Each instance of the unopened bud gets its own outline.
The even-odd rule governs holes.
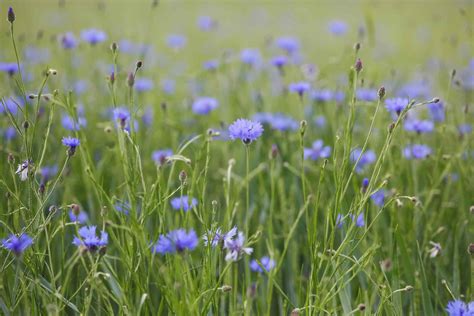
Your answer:
[[[291,312],[290,316],[291,315],[292,316],[296,316],[300,314],[300,309],[298,308],[294,308]]]
[[[141,61],[137,61],[136,65],[136,69],[140,69],[143,65],[143,62]]]
[[[275,159],[278,156],[279,150],[276,144],[272,144],[271,151],[270,155],[271,159]]]
[[[356,53],[360,50],[361,46],[361,44],[360,43],[356,43],[354,46],[354,48],[356,52]]]
[[[129,73],[127,79],[127,83],[129,87],[133,87],[135,82],[135,78],[133,74],[134,73]]]
[[[360,311],[364,311],[366,309],[366,305],[364,304],[359,304],[358,307],[359,312]]]
[[[8,155],[7,159],[8,163],[13,164],[15,161],[14,155],[12,153],[8,153]]]
[[[7,16],[7,20],[11,23],[13,23],[15,21],[16,17],[12,7],[11,6],[8,10]]]
[[[307,121],[306,120],[302,120],[300,123],[300,133],[303,137],[306,131],[307,123]]]
[[[380,100],[382,100],[384,98],[386,91],[384,86],[382,86],[378,91],[378,95]]]
[[[114,54],[117,52],[118,48],[118,44],[115,42],[114,41],[111,45],[111,49]]]
[[[115,81],[115,74],[116,73],[112,72],[109,77],[109,82],[110,80],[111,85],[114,85]]]
[[[469,210],[472,215],[474,215],[474,205],[470,207]]]
[[[183,169],[179,174],[179,179],[181,183],[185,183],[187,178],[187,174]]]
[[[223,286],[219,288],[223,293],[230,292],[232,290],[232,286],[228,285],[223,285]]]
[[[70,206],[72,211],[74,215],[78,216],[80,213],[80,209],[79,205],[75,204],[71,204]]]
[[[441,100],[438,98],[434,98],[429,102],[432,103],[437,103]]]
[[[57,70],[55,69],[48,69],[46,74],[49,75],[57,75]]]
[[[29,122],[28,121],[24,121],[23,123],[23,127],[25,130],[29,128]]]
[[[469,254],[474,255],[474,243],[472,243],[468,246],[468,250]]]
[[[358,73],[363,69],[363,65],[361,60],[359,59],[357,59],[357,60],[354,67],[357,73]]]

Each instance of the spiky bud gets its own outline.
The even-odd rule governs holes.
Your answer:
[[[16,17],[12,7],[9,7],[8,11],[7,18],[8,21],[13,24],[14,20],[15,22]]]
[[[384,98],[386,91],[384,86],[382,86],[378,91],[378,96],[381,101]]]
[[[361,73],[359,72],[363,69],[363,65],[361,60],[359,59],[357,59],[357,60],[354,67],[357,73]]]
[[[133,87],[135,82],[135,77],[133,73],[129,73],[127,79],[127,83],[129,87]]]

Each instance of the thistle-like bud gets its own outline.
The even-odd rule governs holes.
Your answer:
[[[362,191],[364,194],[367,190],[369,184],[369,180],[368,178],[364,178],[362,182]]]
[[[117,43],[115,42],[114,41],[111,45],[111,49],[114,54],[117,52],[118,48],[119,48]]]
[[[438,98],[434,98],[429,102],[432,103],[437,103],[441,100]]]
[[[185,170],[182,170],[179,174],[179,181],[183,184],[185,184],[187,179],[187,174]]]
[[[136,66],[137,71],[139,69],[143,66],[143,62],[140,60],[141,61],[137,61]]]
[[[29,128],[29,122],[28,121],[24,121],[23,123],[23,127],[25,130]]]
[[[278,146],[276,144],[272,144],[270,155],[271,160],[272,159],[274,159],[278,156],[279,152]]]
[[[302,120],[300,123],[300,133],[303,137],[305,134],[307,125],[307,121],[306,120]]]
[[[471,243],[468,247],[468,253],[472,255],[474,255],[474,243]]]
[[[135,82],[135,77],[133,73],[129,73],[127,79],[127,83],[129,87],[133,87]]]
[[[13,24],[14,20],[15,22],[16,17],[12,7],[11,6],[8,10],[7,19],[9,22]]]
[[[109,77],[109,82],[112,84],[110,85],[114,85],[115,81],[115,74],[116,73],[112,72]]]
[[[361,73],[359,72],[363,69],[363,65],[361,60],[359,59],[357,59],[357,60],[354,67],[357,73]]]
[[[79,205],[75,204],[71,204],[70,207],[74,215],[77,216],[80,214],[80,209]]]
[[[382,86],[378,91],[378,96],[381,101],[384,98],[386,91],[384,86]]]
[[[12,153],[8,153],[8,155],[7,159],[8,163],[13,164],[14,164],[15,160],[14,155]]]
[[[358,307],[359,312],[360,311],[364,311],[366,309],[366,305],[364,304],[359,304]]]
[[[356,53],[360,50],[361,46],[361,45],[359,42],[354,45],[354,49]]]

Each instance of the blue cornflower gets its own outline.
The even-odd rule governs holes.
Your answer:
[[[167,158],[173,155],[173,151],[170,149],[165,149],[161,150],[157,150],[152,153],[152,158],[157,165],[161,166],[165,164],[167,162]]]
[[[429,146],[421,144],[415,144],[413,145],[409,145],[404,148],[403,153],[404,157],[409,160],[412,159],[424,159],[428,157],[432,152],[431,148]]]
[[[0,62],[0,71],[8,74],[11,76],[18,72],[18,67],[17,63],[6,63]]]
[[[372,150],[368,150],[362,154],[362,150],[359,148],[355,148],[352,152],[350,156],[351,162],[356,163],[358,159],[360,159],[359,160],[356,166],[355,170],[357,173],[361,173],[367,165],[374,163],[376,159],[376,155]]]
[[[426,81],[419,80],[415,80],[415,81],[410,82],[402,86],[397,93],[397,96],[413,99],[418,98],[427,98],[431,95],[431,90],[429,86]]]
[[[359,100],[369,102],[376,101],[378,98],[378,92],[376,89],[366,88],[358,88],[356,92],[356,98]]]
[[[461,136],[468,134],[470,134],[472,131],[472,125],[467,123],[463,124],[460,124],[458,127],[458,131]]]
[[[288,87],[289,92],[298,93],[299,96],[302,97],[304,93],[308,92],[310,89],[311,88],[310,83],[303,81],[300,82],[290,83]]]
[[[348,27],[347,23],[341,20],[333,20],[328,23],[328,29],[332,34],[337,36],[341,36],[347,33],[348,29]]]
[[[171,79],[162,79],[160,83],[162,91],[166,94],[169,95],[173,94],[175,91],[176,84],[175,80]]]
[[[171,48],[177,50],[184,48],[187,42],[187,38],[184,36],[180,34],[172,34],[167,37],[167,45]]]
[[[209,240],[211,240],[211,246],[214,247],[221,243],[223,246],[225,242],[225,241],[234,238],[237,233],[237,228],[235,225],[233,228],[226,233],[222,233],[222,229],[221,228],[217,228],[215,232],[208,230],[206,234],[203,235],[204,244],[207,246],[209,244]]]
[[[3,135],[5,139],[5,140],[10,141],[16,137],[17,135],[16,127],[15,129],[13,126],[9,126],[3,131]]]
[[[197,22],[198,27],[203,31],[211,31],[217,24],[217,23],[212,17],[208,16],[199,16]]]
[[[96,226],[83,226],[78,230],[79,237],[75,236],[72,243],[78,247],[84,248],[90,251],[95,251],[100,248],[106,247],[108,243],[108,235],[105,231],[101,231],[100,238],[96,235]]]
[[[283,50],[288,54],[291,55],[295,53],[299,50],[300,46],[299,42],[296,38],[292,37],[280,37],[276,39],[275,43],[277,47]]]
[[[30,247],[33,242],[33,239],[25,233],[23,233],[19,236],[12,234],[11,233],[7,239],[3,239],[1,242],[2,247],[12,252],[17,256],[19,256],[29,247]]]
[[[247,48],[248,49],[243,49],[240,54],[240,60],[245,64],[249,65],[254,66],[259,63],[261,58],[260,53],[261,52],[257,49],[253,49]]]
[[[260,112],[253,115],[253,120],[257,121],[264,124],[269,124],[272,129],[281,131],[294,130],[298,129],[299,125],[297,121],[290,117],[282,113],[276,113]]]
[[[446,311],[447,311],[449,316],[469,316],[474,315],[474,306],[473,302],[470,302],[469,305],[458,299],[457,300],[451,301],[447,304]]]
[[[167,233],[166,235],[161,234],[158,240],[152,247],[152,253],[158,253],[163,255],[169,253],[181,253],[186,250],[194,250],[197,246],[199,242],[196,232],[192,229],[188,232],[184,229],[177,229]]]
[[[63,137],[62,142],[63,145],[68,147],[68,155],[71,156],[75,153],[76,149],[80,144],[80,140],[76,138],[68,137]]]
[[[81,32],[81,38],[92,45],[95,45],[99,43],[104,42],[107,38],[107,37],[106,33],[101,30],[90,28],[92,29],[86,29]]]
[[[153,89],[154,85],[153,80],[152,80],[148,78],[136,78],[134,84],[134,88],[139,92],[143,92],[148,91]]]
[[[76,122],[74,118],[68,115],[63,115],[61,119],[61,123],[63,127],[67,130],[72,131],[76,131],[80,130],[81,127],[83,127],[87,126],[87,120],[83,117],[78,117]]]
[[[219,66],[219,61],[217,60],[208,60],[203,63],[203,67],[205,70],[212,71],[216,70]]]
[[[409,100],[405,98],[391,98],[385,100],[385,105],[387,110],[393,114],[395,114],[394,113],[398,115],[408,106],[409,102]]]
[[[23,105],[21,101],[15,99],[15,100],[11,98],[5,99],[4,98],[4,103],[0,101],[0,112],[1,114],[6,113],[6,111],[10,112],[14,117],[18,112],[19,106],[22,107]]]
[[[376,206],[381,207],[383,206],[385,202],[386,192],[384,189],[380,189],[371,195],[371,199]]]
[[[42,63],[46,63],[49,61],[50,57],[50,51],[46,48],[41,48],[30,45],[26,47],[23,49],[24,60],[28,61],[28,63],[38,64]]]
[[[345,216],[342,214],[338,214],[336,218],[336,220],[335,224],[337,228],[341,228],[343,225],[345,220]]]
[[[76,213],[72,208],[69,212],[69,218],[71,222],[76,222],[80,224],[84,224],[87,222],[88,218],[88,217],[87,213],[81,210],[76,214]]]
[[[365,225],[365,221],[363,212],[356,217],[353,215],[351,215],[351,218],[354,223],[355,221],[355,225],[358,227],[364,227]]]
[[[259,260],[261,265],[262,265],[266,272],[268,272],[271,270],[275,267],[275,261],[269,257],[268,256],[264,256]],[[250,269],[254,272],[262,273],[263,271],[262,267],[258,264],[257,260],[254,259],[249,263]]]
[[[318,159],[322,158],[326,158],[330,157],[331,153],[331,147],[329,146],[324,146],[324,144],[322,140],[318,140],[314,141],[311,148],[304,148],[304,159],[318,160]]]
[[[275,56],[271,58],[270,63],[274,66],[280,69],[282,69],[287,63],[288,65],[288,57],[287,57],[283,55],[279,56]]]
[[[415,132],[419,134],[424,133],[431,133],[434,129],[434,124],[432,121],[426,120],[411,119],[407,119],[404,123],[404,129],[408,131]]]
[[[192,105],[192,109],[195,114],[203,115],[207,115],[208,114],[219,106],[219,105],[218,101],[214,98],[210,97],[199,97],[194,101]]]
[[[326,89],[321,89],[317,90],[313,90],[310,95],[310,97],[313,101],[318,102],[322,102],[320,103],[332,101],[334,98],[334,93],[332,90]]]
[[[176,210],[181,210],[181,209],[186,212],[197,205],[198,203],[197,199],[193,198],[189,199],[188,195],[184,195],[180,197],[176,197],[172,199],[171,199],[170,203],[173,209]]]
[[[77,45],[77,40],[74,35],[73,33],[69,32],[62,34],[59,38],[61,44],[64,49],[72,49],[76,47]]]
[[[239,139],[245,144],[249,144],[257,139],[261,136],[263,132],[263,128],[261,123],[252,121],[245,119],[238,119],[230,125],[228,130],[230,139],[234,140]]]
[[[326,120],[325,116],[321,115],[320,115],[316,117],[315,116],[314,122],[318,128],[319,127],[322,128],[326,126]]]
[[[48,181],[54,176],[57,174],[58,170],[58,166],[57,165],[53,165],[51,166],[43,166],[40,171],[40,174],[42,179],[42,183],[46,183]]]
[[[227,253],[225,257],[226,262],[227,261],[236,261],[244,254],[250,255],[253,251],[253,248],[247,247],[245,247],[245,238],[242,232],[238,232],[237,236],[233,239],[228,239],[224,241],[224,249],[227,249]]]
[[[121,128],[124,129],[127,127],[131,116],[129,111],[127,108],[123,107],[118,107],[113,110],[113,117],[115,121],[118,121]]]
[[[440,101],[441,102],[433,103],[429,103],[427,106],[432,120],[436,122],[443,122],[445,119],[445,112],[444,103]]]

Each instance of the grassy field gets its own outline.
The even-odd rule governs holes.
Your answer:
[[[0,205],[0,315],[254,315],[474,315],[474,108],[474,2],[466,1],[232,1],[0,0]]]

